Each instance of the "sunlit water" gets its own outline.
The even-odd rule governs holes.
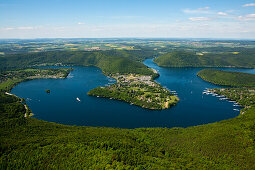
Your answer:
[[[202,94],[204,88],[215,88],[220,87],[201,80],[196,74],[201,68],[166,68],[158,67],[150,58],[143,63],[159,71],[160,77],[155,80],[169,89],[177,92],[180,102],[175,106],[170,109],[159,111],[154,111],[138,107],[124,102],[102,98],[92,97],[87,95],[88,91],[96,87],[114,83],[114,80],[103,75],[100,69],[93,67],[74,67],[75,70],[65,79],[40,79],[19,83],[11,92],[20,97],[27,99],[27,103],[34,113],[34,117],[40,119],[48,121],[71,125],[99,126],[127,128],[148,127],[184,127],[205,124],[235,117],[240,113],[232,109],[241,109],[238,107],[234,107],[233,104],[225,100],[221,100],[214,96]],[[232,69],[228,68],[223,70],[233,70],[251,73],[255,73],[255,69]],[[47,94],[44,89],[50,89],[51,93]],[[80,103],[76,98],[80,98]]]

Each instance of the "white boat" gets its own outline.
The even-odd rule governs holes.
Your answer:
[[[76,99],[79,103],[81,101],[78,97]]]
[[[235,111],[240,111],[237,109],[232,109]]]

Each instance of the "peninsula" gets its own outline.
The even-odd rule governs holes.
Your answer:
[[[255,75],[253,74],[245,73],[230,71],[226,71],[214,69],[203,69],[197,73],[198,76],[204,80],[217,85],[222,85],[234,87],[255,87]]]
[[[88,95],[92,96],[103,97],[120,100],[145,108],[150,109],[157,109],[157,110],[170,108],[171,106],[176,105],[179,100],[180,99],[168,90],[164,88],[159,84],[154,81],[153,80],[152,76],[148,75],[130,74],[122,74],[116,73],[118,74],[111,74],[111,78],[112,77],[117,80],[117,83],[111,85],[106,87],[98,87],[88,92]]]
[[[35,79],[46,79],[50,78],[57,79],[66,78],[72,69],[70,68],[64,68],[56,69],[51,68],[47,69],[27,69],[11,71],[7,71],[0,73],[0,91],[9,91],[17,84],[23,81]]]

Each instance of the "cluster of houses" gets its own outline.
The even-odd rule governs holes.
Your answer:
[[[156,85],[156,83],[151,80],[151,76],[139,75],[130,74],[128,75],[123,75],[117,74],[115,75],[114,76],[114,77],[118,82],[132,84],[130,83],[140,84],[138,83],[143,83],[153,87],[157,86]]]

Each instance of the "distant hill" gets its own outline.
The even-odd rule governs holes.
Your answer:
[[[238,72],[229,71],[225,71],[213,69],[206,69],[202,70],[196,74],[204,80],[213,83],[213,84],[230,86],[241,87],[255,87],[255,75],[253,74],[244,73]]]
[[[239,53],[209,53],[198,55],[196,53],[190,52],[181,51],[178,51],[174,52],[170,52],[158,57],[153,61],[156,63],[160,66],[165,67],[237,67],[250,68],[254,68],[255,66],[255,54],[248,51],[242,51]]]
[[[10,55],[7,55],[1,58],[0,63],[0,70],[4,71],[12,69],[24,68],[44,64],[54,64],[61,63],[65,65],[71,65],[92,66],[96,66],[100,68],[103,72],[107,74],[112,73],[133,73],[147,75],[153,75],[153,72],[148,67],[141,63],[137,61],[133,60],[129,57],[132,53],[118,52],[113,51],[101,52],[88,52],[84,51],[74,52],[59,51],[55,52],[30,53]]]

